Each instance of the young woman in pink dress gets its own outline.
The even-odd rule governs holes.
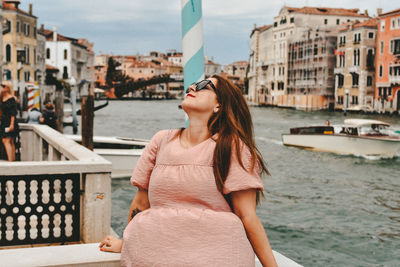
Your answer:
[[[256,214],[256,206],[262,195],[263,186],[260,177],[262,172],[268,173],[261,155],[255,145],[251,116],[248,107],[240,89],[225,78],[216,75],[192,85],[187,90],[187,94],[181,105],[189,118],[189,125],[187,129],[164,130],[157,133],[150,141],[138,162],[131,179],[132,184],[139,189],[131,204],[129,215],[130,221],[124,232],[122,241],[108,235],[101,243],[100,250],[112,252],[121,252],[121,265],[129,266],[255,266],[254,252],[264,266],[277,266],[276,262],[263,226]]]

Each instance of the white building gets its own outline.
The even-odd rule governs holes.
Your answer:
[[[206,56],[204,62],[205,73],[205,77],[207,78],[215,74],[221,74],[222,69],[221,64],[216,63],[213,61],[213,57],[210,61]]]
[[[67,37],[57,33],[56,29],[53,31],[45,29],[44,32],[46,36],[46,65],[60,69],[57,75],[57,79],[71,80],[75,80],[77,84],[83,90],[87,89],[95,81],[94,76],[94,60],[93,43],[89,43],[86,39],[78,39]]]
[[[347,22],[354,21],[364,21],[370,18],[367,12],[360,14],[358,9],[331,8],[313,7],[308,7],[296,8],[284,6],[274,20],[272,28],[272,34],[268,31],[264,32],[269,36],[265,38],[260,31],[258,35],[252,34],[251,39],[251,48],[250,55],[254,57],[250,60],[250,70],[254,71],[254,75],[259,75],[262,73],[256,68],[262,68],[272,72],[273,78],[273,83],[268,84],[267,88],[263,90],[259,82],[260,78],[254,79],[258,82],[249,83],[249,98],[257,94],[262,91],[268,92],[268,97],[273,100],[272,105],[283,106],[287,106],[284,95],[287,95],[288,45],[292,37],[296,37],[313,29],[324,29]],[[256,50],[266,46],[263,42],[267,42],[272,44],[271,50],[273,57],[265,61],[266,63],[260,61],[260,57],[255,56],[262,52]],[[258,99],[251,100],[258,105]]]

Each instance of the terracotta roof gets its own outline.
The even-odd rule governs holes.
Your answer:
[[[46,70],[52,70],[59,71],[59,69],[53,66],[49,65],[46,64]]]
[[[37,18],[37,17],[19,8],[16,8],[14,4],[15,3],[7,3],[7,2],[3,0],[2,3],[2,8],[5,10],[11,10],[16,11],[25,15],[30,16],[36,18]],[[19,1],[12,1],[15,2],[21,2]]]
[[[384,13],[378,16],[381,17],[393,15],[397,15],[395,14],[400,13],[400,8],[398,9],[397,9]]]
[[[91,51],[92,45],[93,44],[89,43],[86,39],[78,39],[65,36],[57,32],[57,40],[55,41],[69,41],[73,43],[75,45],[79,46],[88,50]],[[45,36],[47,41],[53,41],[54,31],[48,29],[44,29],[43,32],[43,33]]]
[[[128,68],[150,68],[148,67],[155,68],[162,68],[161,66],[152,62],[148,61],[138,61],[134,63]]]
[[[377,23],[378,25],[377,18],[372,18],[372,19],[361,22],[357,20],[358,21],[353,22],[349,22],[342,24],[339,26],[337,27],[344,27],[338,31],[340,32],[345,32],[350,30],[353,29],[366,27],[367,28],[377,28]]]
[[[370,17],[367,15],[358,13],[360,9],[354,9],[336,8],[316,7],[304,7],[300,8],[290,7],[286,7],[289,12],[301,13],[305,14],[322,15],[346,16],[361,17],[366,17],[364,18]]]
[[[262,32],[272,27],[272,25],[264,25],[262,26],[253,28],[252,33],[251,31],[250,38],[254,33],[256,31],[258,31]]]

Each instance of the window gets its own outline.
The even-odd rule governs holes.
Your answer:
[[[340,19],[337,19],[336,22],[337,25],[341,24],[340,23]]]
[[[68,58],[68,53],[67,49],[64,49],[64,60],[67,60]]]
[[[318,45],[316,44],[314,44],[314,55],[317,55],[318,53]]]
[[[381,64],[379,67],[379,77],[382,77],[383,73],[383,67]]]
[[[383,54],[384,50],[384,41],[381,41],[380,44],[380,53]]]
[[[388,89],[388,95],[391,96],[392,94],[392,89],[390,86]]]
[[[359,75],[356,73],[352,73],[352,86],[354,87],[358,87],[359,83]]]
[[[35,27],[34,26],[33,31],[34,38],[37,38],[37,28]]]
[[[291,17],[290,19],[290,23],[294,23],[294,17]]]
[[[49,59],[50,59],[50,48],[47,48],[46,51],[46,58]]]
[[[20,31],[20,21],[17,21],[16,26],[16,32],[19,33]]]
[[[372,86],[372,82],[373,80],[372,76],[367,76],[367,86]]]
[[[325,19],[324,22],[325,25],[329,24],[328,23],[328,19]]]
[[[369,68],[373,68],[374,66],[374,58],[373,49],[368,49],[366,60],[366,64],[367,62],[366,66]]]
[[[63,76],[62,74],[63,79],[68,79],[68,70],[67,66],[64,66],[63,69]]]
[[[395,29],[396,28],[395,25],[395,20],[393,17],[391,20],[391,29]]]
[[[30,63],[30,48],[27,44],[25,47],[25,63],[29,65]]]
[[[393,54],[395,55],[399,55],[400,53],[400,39],[396,39],[398,40],[394,40],[394,47]]]
[[[394,41],[392,39],[390,42],[390,53],[394,53],[393,52]]]
[[[371,39],[375,38],[374,37],[374,33],[373,32],[369,32],[368,34],[368,38]]]
[[[344,75],[340,74],[338,76],[338,88],[342,88],[344,84]]]
[[[24,74],[25,83],[26,81],[27,83],[30,79],[30,72],[29,71],[25,71]]]
[[[385,20],[382,20],[381,23],[381,28],[380,26],[381,31],[384,31],[385,29]]]
[[[275,85],[274,87],[275,83],[273,81],[271,84],[271,89],[274,90],[274,89]]]
[[[37,64],[36,49],[36,48],[34,48],[34,64]]]
[[[10,80],[12,79],[11,75],[12,77],[11,72],[10,70],[5,70],[5,72],[6,80]]]
[[[8,44],[6,46],[6,62],[10,62],[11,60],[11,46],[12,45]]]
[[[274,27],[277,27],[278,25],[278,23],[276,22],[274,22]]]

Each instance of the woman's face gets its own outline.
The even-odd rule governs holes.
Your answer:
[[[210,84],[209,84],[202,90],[196,91],[196,85],[191,85],[185,98],[182,103],[182,107],[185,112],[190,116],[192,112],[198,113],[211,116],[211,114],[217,110],[219,106],[219,104],[217,100],[217,96]],[[210,78],[206,80],[210,80],[215,87],[217,87],[217,79],[213,78]]]

